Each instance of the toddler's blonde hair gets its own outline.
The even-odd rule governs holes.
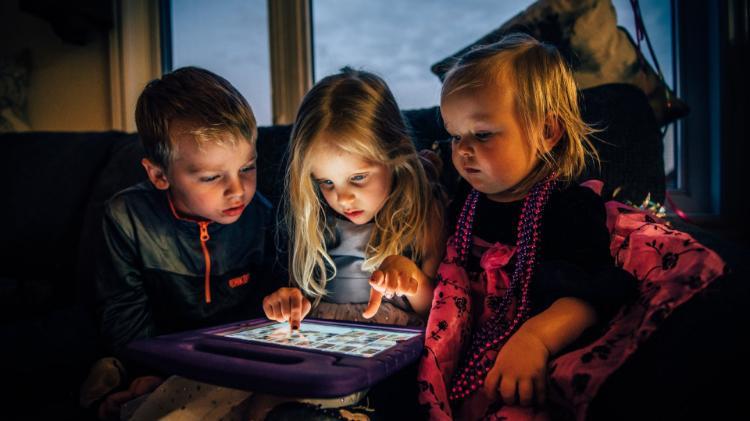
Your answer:
[[[588,137],[597,131],[582,120],[578,102],[578,89],[569,66],[555,47],[540,42],[527,34],[513,33],[492,44],[477,47],[460,58],[446,75],[441,92],[441,100],[462,89],[473,88],[499,89],[505,84],[513,84],[516,110],[524,134],[541,160],[540,164],[523,180],[513,187],[509,193],[525,194],[538,182],[546,178],[554,170],[559,180],[566,185],[573,181],[584,171],[587,155],[598,164],[598,154]],[[563,131],[562,139],[548,151],[543,144],[548,118],[556,119]]]

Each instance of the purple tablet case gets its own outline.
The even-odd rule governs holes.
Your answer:
[[[370,387],[417,360],[422,352],[424,340],[422,329],[321,320],[313,320],[317,323],[380,329],[396,332],[420,333],[419,334],[369,358],[286,347],[279,345],[245,341],[216,334],[221,332],[268,323],[268,319],[254,319],[246,321],[134,341],[127,346],[127,356],[142,364],[170,374],[174,374],[211,384],[277,395],[317,398],[331,398],[343,396]]]

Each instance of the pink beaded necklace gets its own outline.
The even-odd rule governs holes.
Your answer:
[[[481,386],[495,361],[486,357],[486,351],[499,349],[525,320],[529,317],[530,304],[528,295],[529,285],[534,269],[540,237],[543,210],[555,182],[556,174],[554,172],[535,185],[524,200],[518,225],[518,232],[516,246],[516,262],[510,285],[490,318],[478,328],[473,335],[469,351],[462,360],[452,379],[449,397],[450,401],[457,401],[467,397]],[[472,243],[472,234],[475,212],[480,193],[474,189],[466,199],[456,225],[454,244],[458,250],[457,263],[465,268]],[[520,303],[516,308],[512,319],[506,317],[509,308],[517,296],[520,296]]]

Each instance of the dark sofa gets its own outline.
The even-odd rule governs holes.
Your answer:
[[[3,205],[0,209],[4,237],[0,244],[0,336],[3,346],[0,372],[5,380],[5,414],[24,419],[48,418],[81,419],[92,415],[77,406],[78,391],[91,363],[103,354],[98,342],[93,305],[94,290],[93,273],[96,251],[101,245],[100,221],[104,202],[115,192],[146,178],[139,162],[142,154],[137,135],[117,132],[74,133],[33,132],[0,134]],[[682,224],[678,227],[691,233],[726,259],[732,272],[713,283],[706,291],[678,309],[626,364],[611,377],[592,404],[589,419],[685,419],[700,415],[712,419],[723,418],[739,410],[743,390],[729,385],[735,380],[743,380],[750,374],[742,358],[742,334],[749,318],[743,307],[750,295],[746,280],[748,250],[711,235],[697,227]],[[581,107],[586,120],[601,129],[596,144],[602,159],[602,167],[584,176],[604,179],[606,197],[618,186],[622,189],[618,198],[640,202],[649,192],[656,201],[662,201],[665,193],[660,132],[644,94],[630,85],[606,85],[584,91]],[[259,190],[277,205],[281,197],[285,149],[291,129],[288,125],[259,128]],[[442,176],[447,191],[455,192],[457,176],[449,160],[450,147],[437,108],[404,111],[418,149],[436,148],[446,163]]]

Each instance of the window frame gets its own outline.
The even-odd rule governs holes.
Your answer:
[[[675,126],[677,186],[667,191],[675,206],[697,221],[713,221],[720,217],[721,173],[720,150],[721,141],[722,81],[719,75],[722,67],[721,50],[719,43],[719,2],[698,2],[686,0],[672,0],[674,74],[676,78],[677,95],[689,105],[690,113],[677,121]]]

